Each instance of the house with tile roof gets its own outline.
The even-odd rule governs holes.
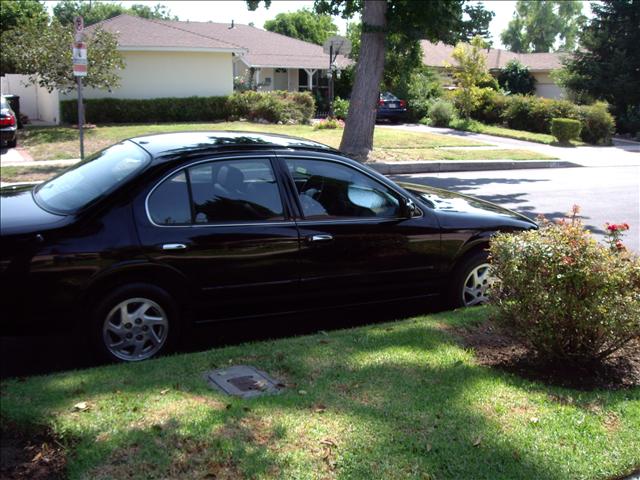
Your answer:
[[[564,95],[562,89],[554,83],[550,75],[551,71],[562,67],[561,54],[557,53],[516,53],[501,49],[484,49],[486,63],[490,73],[496,76],[503,67],[511,60],[516,59],[529,68],[529,70],[536,80],[536,96],[551,98],[560,98]],[[441,42],[434,43],[424,40],[420,42],[423,52],[423,64],[444,72],[446,64],[455,65],[455,61],[452,56],[455,47]]]
[[[120,72],[121,86],[110,90],[85,89],[85,98],[135,98],[142,99],[166,97],[211,96],[226,95],[233,93],[234,77],[251,78],[263,91],[276,90],[302,91],[307,90],[322,94],[328,87],[329,58],[320,46],[250,26],[232,23],[177,21],[149,19],[123,14],[85,28],[87,34],[99,27],[116,35],[118,40],[118,48],[124,59],[127,68]],[[335,61],[338,67],[347,65],[350,61],[342,56]]]

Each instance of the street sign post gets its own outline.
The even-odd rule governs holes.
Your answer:
[[[73,74],[76,80],[78,93],[78,122],[80,142],[80,158],[84,161],[84,146],[83,129],[84,125],[83,90],[82,77],[87,76],[87,70],[88,62],[86,45],[83,41],[83,34],[84,26],[83,17],[78,16],[74,18],[75,37],[75,41],[72,47],[73,70]]]
[[[333,117],[334,83],[334,73],[335,67],[334,62],[338,55],[348,55],[351,51],[352,46],[350,41],[346,38],[341,36],[332,36],[323,43],[323,52],[329,55],[329,70],[328,74],[329,78],[329,116]]]

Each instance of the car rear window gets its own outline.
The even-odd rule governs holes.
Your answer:
[[[93,155],[86,160],[38,187],[35,192],[36,201],[45,209],[63,213],[72,213],[81,209],[98,200],[117,188],[140,171],[150,162],[151,158],[147,152],[131,141],[124,141],[99,152]]]

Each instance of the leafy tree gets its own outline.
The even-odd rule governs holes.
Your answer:
[[[30,81],[46,88],[50,91],[56,88],[67,92],[75,87],[75,79],[72,73],[72,53],[71,46],[74,40],[74,30],[72,25],[62,25],[55,17],[45,29],[37,22],[26,22],[8,32],[11,36],[11,41],[3,41],[3,50],[15,64],[19,73],[30,75]],[[86,40],[88,52],[88,74],[84,79],[84,84],[90,87],[106,89],[119,86],[119,77],[116,70],[124,68],[124,63],[117,49],[117,38],[110,33],[98,28]]]
[[[329,15],[320,15],[305,9],[294,12],[278,14],[274,19],[266,21],[264,25],[265,30],[278,33],[312,43],[321,45],[330,37],[337,34],[338,29]]]
[[[449,67],[454,78],[459,88],[455,92],[456,98],[456,102],[463,117],[469,118],[476,105],[479,100],[482,93],[482,89],[481,85],[490,81],[490,77],[486,65],[486,58],[482,50],[486,48],[486,42],[479,36],[473,38],[470,44],[461,42],[454,49],[452,56],[457,63],[457,65]]]
[[[511,51],[520,53],[535,52],[548,52],[552,50],[557,40],[562,39],[560,50],[573,50],[576,46],[576,40],[579,32],[586,19],[582,12],[582,2],[577,0],[565,0],[559,1],[543,0],[535,1],[519,0],[516,5],[516,10],[513,18],[501,35],[502,43]]]
[[[616,117],[619,131],[632,133],[640,131],[640,9],[637,1],[629,0],[606,0],[601,3],[592,4],[593,18],[585,27],[581,36],[582,49],[575,52],[572,56],[565,59],[561,77],[563,86],[579,97],[604,100],[611,104],[613,112]]]
[[[517,60],[514,59],[508,62],[498,75],[498,80],[500,87],[508,91],[513,94],[522,94],[526,95],[531,94],[535,91],[535,79],[527,67]]]
[[[48,16],[45,8],[42,2],[34,0],[16,0],[12,1],[2,2],[0,9],[0,35],[26,22],[31,21],[43,26],[48,22]],[[0,73],[4,75],[6,73],[14,73],[16,70],[16,66],[5,53],[3,48],[0,58]],[[11,40],[8,36],[4,38],[7,42]]]
[[[170,20],[177,20],[177,16],[172,16],[168,8],[160,4],[155,5],[152,9],[149,5],[143,4],[135,4],[128,8],[119,3],[103,2],[80,0],[62,0],[53,7],[53,16],[63,25],[68,25],[72,24],[75,17],[79,15],[83,17],[85,25],[90,25],[116,16],[124,13],[145,18],[152,18]]]
[[[387,36],[393,34],[403,35],[408,40],[421,40],[455,42],[461,27],[463,8],[463,0],[433,0],[426,2],[418,2],[414,0],[315,0],[314,9],[319,14],[339,15],[345,18],[350,18],[358,12],[362,19],[362,29],[359,56],[355,69],[354,87],[351,96],[348,116],[340,147],[343,152],[355,158],[366,159],[372,147],[379,90],[383,75]],[[249,8],[253,10],[259,5],[260,0],[246,0]],[[266,8],[271,4],[270,0],[264,0]]]

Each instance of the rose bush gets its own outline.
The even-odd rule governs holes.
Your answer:
[[[497,281],[492,292],[492,301],[497,307],[496,320],[534,351],[543,361],[588,364],[603,360],[635,338],[640,338],[640,259],[624,248],[620,236],[629,225],[607,225],[609,247],[597,243],[583,226],[578,216],[578,208],[574,207],[569,218],[554,223],[541,219],[541,229],[517,234],[499,234],[491,241],[490,256],[493,270]]]

